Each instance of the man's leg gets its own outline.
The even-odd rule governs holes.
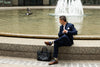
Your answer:
[[[53,56],[54,58],[58,58],[58,55],[59,47],[64,46],[65,46],[63,42],[61,41],[57,42],[54,42],[54,49]]]
[[[50,65],[59,63],[58,62],[58,58],[57,60],[58,55],[58,51],[59,47],[64,46],[63,42],[59,41],[59,43],[57,42],[58,43],[54,42],[54,48],[53,57],[54,59],[48,64]]]
[[[70,40],[68,36],[66,35],[64,35],[54,41],[54,43],[59,43],[63,44],[64,43],[69,45],[70,44]]]
[[[68,36],[64,35],[63,36],[59,38],[54,41],[54,50],[53,54],[54,60],[48,64],[51,65],[57,63],[58,63],[58,59],[57,61],[58,55],[59,47],[64,46],[69,46],[70,42],[70,39],[69,41]]]
[[[64,35],[54,41],[52,42],[50,42],[46,41],[45,44],[49,46],[50,46],[54,43],[61,42],[62,41],[64,43],[68,45],[67,46],[69,45],[70,47],[71,42],[70,44],[70,40],[68,36],[66,35]],[[61,44],[62,44],[62,43],[61,43]]]

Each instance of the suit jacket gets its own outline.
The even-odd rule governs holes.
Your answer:
[[[73,35],[77,35],[77,31],[74,26],[73,24],[69,23],[68,22],[65,26],[65,28],[68,32],[64,34],[69,37],[71,44],[73,44]],[[63,29],[63,25],[61,25],[60,28],[58,35],[60,38],[63,34],[64,36]]]

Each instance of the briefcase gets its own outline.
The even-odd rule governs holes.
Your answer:
[[[51,51],[48,51],[47,47],[42,47],[42,49],[38,51],[37,52],[37,60],[42,61],[50,61],[51,59]]]

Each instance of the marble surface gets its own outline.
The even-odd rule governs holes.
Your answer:
[[[42,49],[43,46],[45,46],[44,41],[54,41],[51,39],[34,39],[24,38],[20,38],[4,37],[0,37],[0,55],[3,56],[9,56],[22,57],[35,58],[36,60],[37,56],[37,51]],[[94,59],[99,60],[100,58],[100,40],[74,40],[74,45],[70,47],[64,46],[65,47],[60,47],[59,50],[59,59],[64,59],[68,60],[69,58],[69,60],[73,59],[75,60],[80,59],[84,59],[82,60],[87,59],[89,59],[96,60]],[[48,46],[47,48],[52,51],[53,54],[53,44],[52,46]]]

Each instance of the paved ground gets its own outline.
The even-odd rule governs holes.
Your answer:
[[[100,61],[96,60],[75,60],[77,61],[72,60],[60,61],[59,60],[59,64],[49,66],[48,64],[49,62],[38,61],[33,59],[27,58],[22,58],[10,57],[6,57],[0,56],[0,67],[100,67]]]
[[[52,9],[53,9],[57,6],[15,6],[13,7],[0,7],[0,9],[24,9],[28,8],[35,9],[49,9],[47,8]],[[83,6],[83,8],[90,9],[100,9],[100,6]]]

